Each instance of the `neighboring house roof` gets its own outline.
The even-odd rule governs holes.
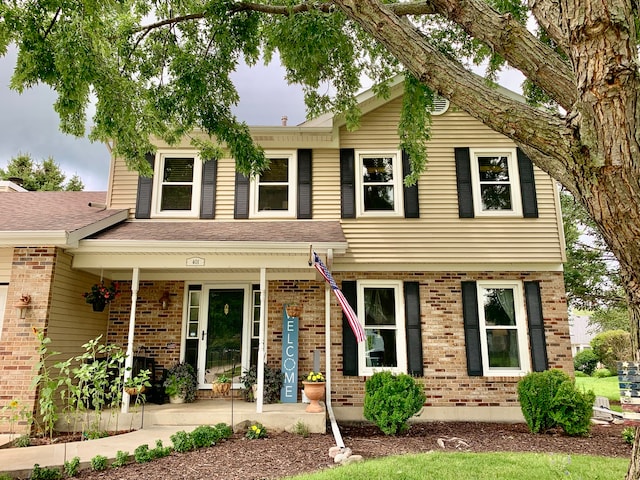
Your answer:
[[[0,192],[7,192],[11,191],[16,192],[26,192],[28,191],[21,186],[11,181],[5,180],[1,181],[0,182]]]
[[[596,334],[598,333],[597,328],[589,325],[589,315],[570,315],[569,320],[571,343],[573,345],[588,345]]]
[[[65,247],[77,246],[79,240],[125,220],[128,215],[128,209],[109,209],[103,208],[107,192],[39,191],[37,192],[0,192],[0,208],[2,212],[0,219],[0,246],[12,246],[19,245],[38,246],[45,245]]]

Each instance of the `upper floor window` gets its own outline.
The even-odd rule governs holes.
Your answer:
[[[172,217],[179,216],[184,217],[199,216],[199,210],[202,163],[199,158],[192,154],[184,154],[177,151],[165,154],[161,153],[156,156],[156,180],[154,200],[154,210],[155,216],[163,216]]]
[[[530,368],[524,307],[522,285],[518,282],[488,282],[478,282],[478,307],[481,349],[485,375],[512,375],[528,372]]]
[[[522,216],[521,199],[517,165],[517,159],[515,150],[475,150],[471,149],[471,172],[473,183],[473,196],[476,216],[505,215]]]
[[[296,213],[296,155],[292,152],[266,152],[269,163],[268,169],[254,179],[252,183],[252,217],[294,217]]]
[[[372,375],[375,371],[390,370],[396,373],[405,373],[407,368],[406,353],[405,320],[402,300],[402,286],[401,282],[377,281],[360,281],[358,285],[358,304],[359,320],[363,322],[367,340],[359,344],[359,375]]]
[[[402,204],[401,200],[402,190],[402,159],[399,151],[391,152],[356,152],[356,180],[360,194],[357,201],[358,215],[387,216],[402,215]]]

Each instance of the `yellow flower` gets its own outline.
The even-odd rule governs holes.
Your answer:
[[[261,431],[259,428],[257,428],[255,429],[256,433],[257,434],[259,435]]]
[[[9,408],[14,409],[18,408],[19,404],[20,403],[16,400],[12,400],[9,404]]]
[[[252,430],[256,431],[258,429],[256,425],[252,425]]]

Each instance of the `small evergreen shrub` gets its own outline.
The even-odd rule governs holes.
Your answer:
[[[597,378],[605,378],[613,376],[612,372],[607,368],[600,368],[602,369],[597,369],[593,372],[593,376]]]
[[[573,381],[562,382],[554,397],[551,409],[551,416],[557,426],[561,427],[569,436],[582,436],[589,433],[591,425],[591,419],[595,397],[594,391],[580,391],[575,385]]]
[[[179,431],[169,437],[172,441],[174,450],[181,453],[189,451],[195,448],[192,437],[188,433],[184,431]]]
[[[610,330],[599,333],[592,339],[590,343],[593,351],[604,366],[612,372],[617,372],[616,362],[627,360],[632,358],[631,349],[630,333],[622,330]]]
[[[90,463],[92,472],[93,471],[102,471],[106,469],[108,465],[107,462],[107,457],[102,455],[96,455],[95,457],[91,458]]]
[[[76,456],[72,460],[68,461],[64,461],[64,469],[65,475],[69,477],[73,477],[77,476],[79,470],[80,462],[80,458]]]
[[[599,360],[597,355],[591,349],[587,349],[580,352],[575,355],[574,360],[574,368],[576,372],[581,372],[587,375],[592,375],[597,366]]]
[[[143,444],[139,446],[134,450],[134,458],[137,463],[145,463],[149,462],[153,459],[153,455],[150,450],[148,444]]]
[[[206,425],[201,425],[192,431],[190,435],[193,443],[194,448],[199,448],[208,447],[216,444],[220,440],[219,433],[218,429],[212,426]]]
[[[215,427],[218,431],[219,439],[226,439],[230,438],[233,434],[233,430],[231,426],[224,423],[219,423],[215,425]]]
[[[542,433],[554,427],[560,427],[569,435],[585,435],[590,431],[592,410],[595,395],[592,391],[582,392],[575,386],[575,382],[562,371],[554,369],[542,372],[533,372],[524,377],[518,384],[518,397],[527,425],[532,433]]]
[[[162,440],[156,440],[156,447],[149,451],[151,459],[155,459],[165,457],[169,455],[173,451],[172,447],[164,447]]]
[[[633,445],[635,438],[635,428],[631,427],[627,427],[625,428],[624,428],[621,434],[624,441],[629,445]]]
[[[29,478],[32,480],[57,480],[62,478],[62,472],[57,469],[43,467],[42,469],[38,464],[34,464],[34,467]]]
[[[112,467],[119,467],[123,466],[127,464],[129,460],[129,452],[118,450],[116,454],[116,456],[113,462],[112,463]]]
[[[570,377],[562,371],[555,369],[542,372],[534,372],[530,373],[521,379],[517,386],[518,397],[524,417],[529,429],[533,433],[537,433],[544,432],[553,427],[555,423],[551,416],[550,408],[554,397],[559,387],[563,382],[570,381]]]
[[[404,374],[395,375],[387,371],[375,373],[367,380],[365,386],[364,417],[368,420],[374,422],[386,435],[392,435],[406,431],[408,427],[407,423],[408,419],[417,414],[422,408],[426,398],[423,392],[423,388],[417,384],[411,376]]]

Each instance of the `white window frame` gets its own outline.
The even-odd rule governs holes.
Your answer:
[[[8,291],[8,284],[0,284],[0,341],[2,337],[3,324],[6,308],[6,303]]]
[[[356,213],[358,217],[404,217],[403,196],[402,154],[401,150],[355,150],[355,161],[356,205]],[[394,209],[387,211],[365,211],[363,171],[363,159],[373,157],[393,157],[393,182],[388,184],[393,186],[394,192],[393,198],[394,204]]]
[[[471,173],[473,188],[473,196],[475,217],[522,217],[522,203],[521,198],[519,174],[516,149],[511,148],[478,149],[470,148]],[[481,185],[478,164],[478,157],[485,156],[494,156],[506,156],[508,165],[509,175],[509,182],[511,194],[511,202],[512,208],[509,210],[482,210]]]
[[[480,333],[480,339],[484,376],[521,376],[530,372],[530,349],[528,341],[527,320],[524,303],[524,291],[522,282],[518,281],[477,281],[477,287],[478,309]],[[489,366],[489,359],[487,339],[487,328],[492,329],[515,329],[517,332],[519,354],[520,368],[498,368]],[[485,318],[484,305],[484,292],[491,289],[512,289],[514,298],[514,308],[516,320],[516,327],[504,326],[491,326],[487,327]]]
[[[153,217],[158,218],[199,218],[200,213],[200,209],[202,178],[202,167],[203,163],[197,152],[193,150],[172,150],[168,151],[158,151],[155,158],[154,179],[152,202],[152,207]],[[194,163],[193,170],[191,208],[188,210],[172,210],[162,211],[161,208],[164,165],[166,158],[193,158]]]
[[[403,290],[403,285],[401,281],[376,280],[363,280],[357,282],[357,306],[358,318],[366,333],[365,316],[365,299],[364,290],[367,288],[393,288],[394,290],[396,321],[395,329],[396,333],[396,343],[397,367],[370,367],[366,365],[366,340],[358,343],[358,364],[359,376],[370,376],[379,371],[389,371],[395,374],[406,373],[407,369],[406,330],[406,325]],[[390,328],[386,327],[376,326],[376,328]]]
[[[287,150],[271,150],[265,152],[265,156],[270,159],[273,158],[288,158],[288,206],[287,210],[259,210],[259,176],[256,176],[251,179],[251,191],[250,214],[250,218],[296,218],[297,214],[297,151]]]

